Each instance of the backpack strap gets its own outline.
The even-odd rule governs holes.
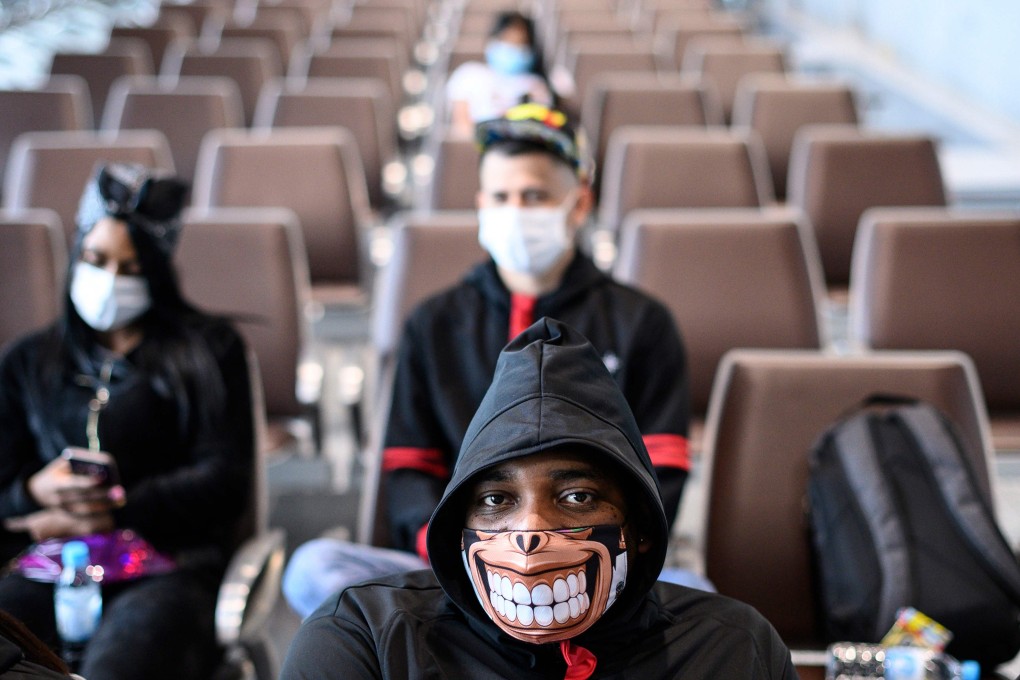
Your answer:
[[[978,492],[970,459],[961,453],[963,448],[951,422],[933,407],[925,403],[897,410],[899,417],[927,459],[949,513],[990,575],[1014,603],[1020,604],[1020,568],[1005,539],[995,522],[988,500]]]
[[[864,509],[863,516],[874,541],[882,578],[881,608],[874,620],[883,624],[895,620],[897,609],[912,602],[910,551],[908,541],[893,497],[880,466],[869,424],[873,414],[863,413],[845,420],[835,433],[835,447],[846,478],[859,504]],[[875,631],[876,640],[886,633],[884,629]]]

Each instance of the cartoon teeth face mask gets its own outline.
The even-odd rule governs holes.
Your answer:
[[[467,529],[463,533],[463,555],[465,567],[482,607],[497,626],[513,638],[535,644],[557,642],[575,637],[593,625],[614,602],[626,584],[627,568],[626,546],[622,526],[602,525],[586,528],[543,531],[517,531],[489,532]]]

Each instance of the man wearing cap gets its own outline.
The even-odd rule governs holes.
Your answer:
[[[633,409],[661,486],[666,515],[671,525],[675,518],[689,467],[687,446],[688,394],[684,347],[668,309],[645,294],[612,280],[578,249],[574,239],[589,215],[593,200],[589,185],[591,169],[563,113],[535,104],[523,104],[508,111],[505,117],[478,124],[476,135],[480,148],[479,241],[492,257],[471,270],[459,284],[423,302],[409,315],[401,340],[383,452],[384,491],[392,546],[425,557],[424,541],[427,524],[449,478],[467,426],[491,381],[500,349],[538,318],[549,315],[571,324],[590,340]],[[284,591],[294,608],[304,615],[345,580],[344,547],[329,539],[317,539],[296,551],[284,580]]]
[[[491,386],[468,427],[453,473],[426,532],[431,568],[369,580],[330,596],[305,620],[293,640],[281,674],[282,680],[413,678],[471,678],[475,680],[585,680],[590,678],[795,680],[790,653],[773,628],[753,607],[719,595],[656,580],[667,552],[668,530],[654,471],[633,414],[598,350],[573,328],[545,317],[516,337],[500,355]]]

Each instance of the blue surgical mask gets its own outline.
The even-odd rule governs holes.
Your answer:
[[[534,64],[534,55],[531,49],[525,46],[495,40],[488,43],[485,52],[486,59],[490,67],[496,72],[507,75],[514,75],[528,72]]]

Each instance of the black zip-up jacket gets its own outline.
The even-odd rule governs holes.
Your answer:
[[[458,285],[423,302],[412,313],[403,330],[384,445],[384,468],[390,540],[394,547],[419,552],[418,534],[436,506],[449,477],[466,429],[491,382],[497,358],[508,340],[511,297],[491,259],[475,267]],[[633,411],[658,474],[667,515],[671,524],[676,516],[689,467],[687,441],[689,414],[689,393],[684,346],[671,314],[665,306],[642,292],[619,283],[600,271],[589,258],[577,252],[558,289],[536,299],[533,318],[552,317],[569,324],[590,340],[616,380]]]
[[[563,678],[567,668],[558,644],[522,643],[503,633],[484,613],[468,579],[461,556],[461,534],[466,520],[463,493],[477,474],[506,461],[564,447],[572,451],[583,450],[612,468],[629,494],[628,507],[643,506],[642,535],[651,539],[651,549],[632,558],[625,588],[613,606],[592,627],[571,641],[595,654],[596,666],[590,678],[796,680],[789,652],[770,624],[749,606],[722,596],[655,581],[665,558],[668,534],[653,468],[636,423],[622,395],[590,344],[570,327],[544,318],[513,341],[502,354],[492,385],[469,428],[451,480],[429,526],[427,544],[433,571],[419,571],[367,581],[331,597],[303,623],[292,643],[281,676],[282,680],[470,678],[474,680],[543,680]]]
[[[236,522],[248,503],[254,452],[250,379],[243,340],[227,322],[208,320],[198,325],[196,342],[205,342],[221,374],[225,393],[225,412],[217,419],[181,414],[176,394],[137,364],[141,346],[121,358],[94,350],[83,371],[63,375],[58,387],[44,384],[45,364],[56,331],[52,328],[29,335],[9,346],[0,361],[0,520],[41,510],[25,489],[28,478],[62,453],[66,446],[87,447],[86,423],[103,361],[113,360],[109,402],[100,412],[98,427],[101,447],[115,458],[126,495],[126,505],[113,513],[117,527],[133,529],[164,551],[173,555],[181,565],[204,572],[215,583],[234,549]],[[9,554],[28,545],[29,535],[0,529],[0,544]]]

